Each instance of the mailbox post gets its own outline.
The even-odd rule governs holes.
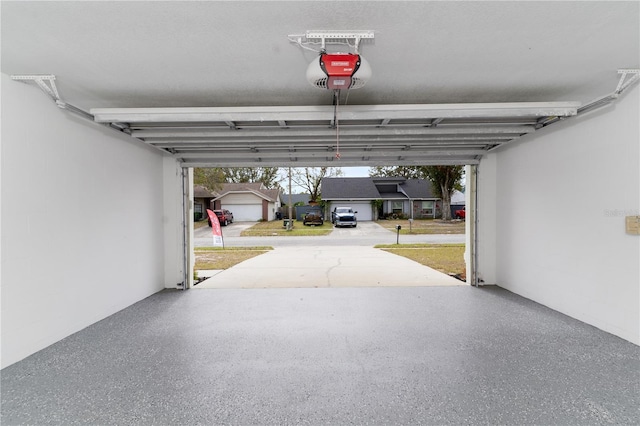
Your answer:
[[[399,233],[402,227],[400,226],[402,225],[396,225],[397,233],[397,240],[396,244],[399,244]]]

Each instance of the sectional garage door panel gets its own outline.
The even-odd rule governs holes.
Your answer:
[[[334,207],[350,207],[357,212],[356,216],[358,221],[369,221],[373,220],[373,212],[371,204],[368,202],[357,202],[345,201],[343,202],[332,202],[330,209],[333,210]]]
[[[251,205],[229,204],[223,204],[223,208],[228,210],[232,212],[234,217],[234,222],[245,221],[257,221],[262,219],[262,205]]]
[[[353,209],[353,210],[359,212],[356,214],[358,221],[369,221],[373,220],[372,207],[370,203],[351,203],[349,204]]]
[[[341,144],[337,145],[335,108],[331,105],[294,106],[161,108],[91,108],[94,120],[128,132],[131,136],[171,154],[185,167],[336,167],[363,166],[460,165],[477,164],[487,152],[562,119],[577,114],[579,102],[532,102],[520,103],[345,105],[340,107],[339,132]]]

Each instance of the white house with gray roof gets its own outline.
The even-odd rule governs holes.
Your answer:
[[[321,184],[322,198],[327,204],[329,213],[335,206],[351,206],[357,213],[358,220],[362,221],[373,220],[388,215],[396,215],[415,219],[434,218],[441,216],[441,199],[433,194],[431,182],[423,179],[408,179],[401,177],[336,177],[334,178],[323,178]],[[381,200],[382,204],[378,210],[373,204],[373,200]]]

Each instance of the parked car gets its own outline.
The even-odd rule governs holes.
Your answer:
[[[221,210],[215,210],[213,211],[216,215],[218,219],[221,226],[226,226],[230,223],[233,223],[233,214],[229,210],[223,209]],[[211,228],[212,224],[211,221],[212,220],[208,219],[208,224]]]
[[[455,218],[458,219],[465,219],[466,217],[466,211],[464,207],[463,209],[457,210],[455,212]]]
[[[309,210],[304,217],[303,221],[303,225],[323,225],[324,219],[322,210],[319,208],[315,208]]]
[[[357,220],[356,215],[357,211],[354,212],[351,207],[335,207],[331,213],[332,223],[337,227],[348,226],[357,227]]]

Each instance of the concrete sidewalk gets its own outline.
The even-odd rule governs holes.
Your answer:
[[[308,246],[306,247],[281,247],[243,262],[229,269],[221,271],[197,285],[195,289],[212,288],[309,288],[332,287],[380,287],[399,286],[404,287],[427,286],[447,286],[466,285],[465,283],[433,269],[410,260],[372,247],[352,246]]]

